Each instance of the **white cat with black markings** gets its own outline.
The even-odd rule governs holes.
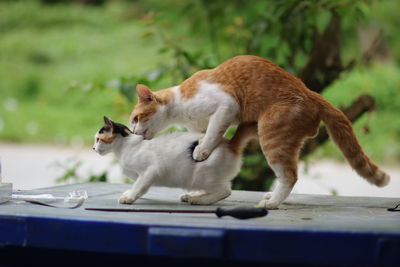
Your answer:
[[[216,148],[207,160],[198,163],[192,158],[192,154],[203,134],[191,132],[178,132],[162,135],[147,141],[140,135],[133,134],[130,129],[123,125],[115,122],[104,116],[105,125],[96,133],[93,149],[101,155],[113,152],[117,158],[124,174],[135,181],[131,189],[123,193],[118,203],[131,204],[147,192],[151,185],[182,188],[189,192],[181,196],[181,201],[196,204],[205,205],[214,203],[227,197],[231,194],[231,180],[240,172],[241,162],[241,152],[250,138],[256,135],[256,125],[250,124],[240,127],[231,141],[224,139]]]

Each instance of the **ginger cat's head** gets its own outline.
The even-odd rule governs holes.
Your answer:
[[[137,93],[138,97],[138,102],[131,113],[130,120],[134,134],[142,135],[146,139],[151,139],[158,132],[162,130],[168,126],[168,120],[167,115],[165,111],[165,98],[160,97],[153,93],[147,86],[139,84],[136,88]]]
[[[93,150],[95,150],[98,154],[103,155],[110,153],[112,150],[113,144],[116,139],[120,137],[126,137],[132,133],[129,128],[124,125],[114,122],[110,119],[104,115],[104,121],[105,125],[95,134],[94,141]]]

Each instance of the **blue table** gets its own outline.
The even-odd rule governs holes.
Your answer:
[[[24,264],[46,259],[49,266],[55,258],[59,263],[53,266],[67,265],[68,259],[93,263],[115,262],[116,259],[127,261],[156,262],[179,264],[192,264],[201,262],[211,265],[251,263],[255,265],[269,263],[292,264],[354,264],[358,265],[373,264],[400,264],[400,212],[390,212],[386,209],[400,203],[400,198],[379,198],[306,195],[293,195],[277,210],[272,210],[267,217],[245,220],[240,220],[228,217],[218,218],[212,214],[138,213],[116,213],[84,210],[87,208],[202,209],[214,210],[216,206],[229,205],[254,205],[261,199],[263,192],[234,191],[230,197],[214,206],[191,206],[179,201],[180,190],[164,188],[153,188],[132,206],[118,204],[117,199],[122,192],[130,186],[101,183],[89,183],[55,187],[21,192],[28,194],[50,193],[56,196],[65,196],[72,190],[88,190],[89,197],[82,207],[72,210],[52,208],[26,203],[8,202],[0,205],[0,264]]]

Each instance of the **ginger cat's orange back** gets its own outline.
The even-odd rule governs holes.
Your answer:
[[[304,85],[302,81],[268,60],[256,56],[244,55],[230,59],[213,69],[199,71],[181,84],[180,89],[182,95],[188,98],[193,97],[199,88],[196,84],[200,81],[206,81],[220,85],[222,90],[233,96],[239,104],[242,111],[247,110],[241,113],[241,121],[254,121],[258,119],[258,114],[263,112],[268,107],[278,102],[293,103],[300,102],[306,98],[308,94],[312,92]]]

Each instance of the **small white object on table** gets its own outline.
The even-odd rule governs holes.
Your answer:
[[[1,164],[1,160],[0,163],[0,203],[3,203],[8,201],[11,199],[12,191],[12,183],[2,183],[2,177]]]

